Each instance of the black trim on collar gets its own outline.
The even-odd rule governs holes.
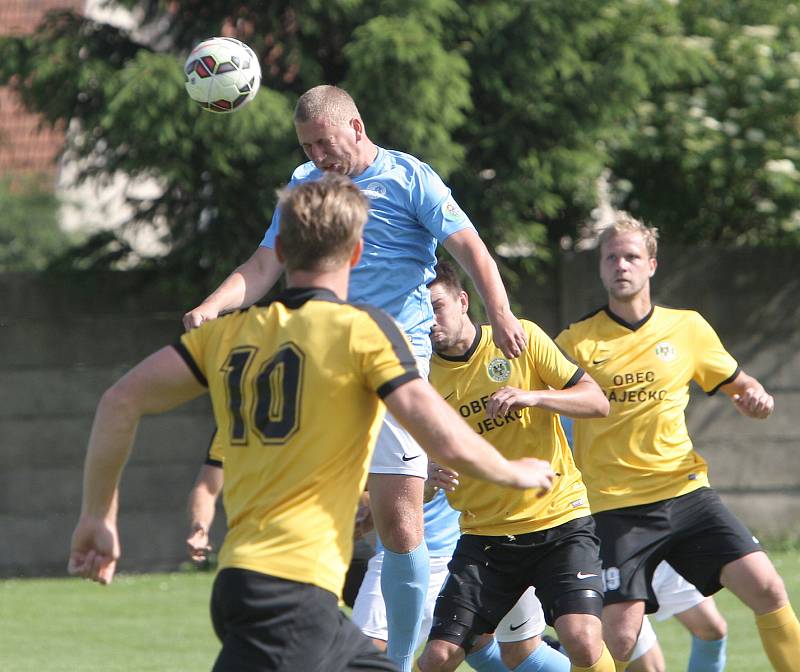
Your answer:
[[[476,330],[476,334],[472,343],[466,351],[461,355],[451,356],[439,353],[436,353],[437,356],[446,361],[459,362],[467,362],[476,351],[480,343],[483,334],[482,327],[483,325],[472,323]]]
[[[338,303],[346,303],[338,298],[334,292],[327,288],[315,287],[291,287],[285,289],[276,296],[273,301],[282,303],[291,309],[296,309],[301,307],[308,301],[313,299],[333,302]]]
[[[649,321],[653,314],[656,306],[653,304],[648,314],[636,323],[630,323],[613,313],[607,304],[602,309],[610,319],[624,327],[629,329],[632,331],[636,331]]]

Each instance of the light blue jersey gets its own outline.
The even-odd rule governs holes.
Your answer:
[[[450,507],[444,491],[440,489],[431,500],[423,505],[424,523],[424,539],[431,557],[451,557],[455,549],[456,544],[460,536],[459,519],[459,512]],[[376,553],[384,549],[379,537],[376,537]]]
[[[383,309],[395,318],[410,338],[416,355],[430,357],[429,333],[434,319],[427,284],[435,277],[436,245],[458,231],[474,228],[471,222],[452,197],[449,189],[431,167],[410,155],[398,151],[379,148],[372,165],[352,180],[370,200],[371,209],[364,233],[364,250],[361,260],[351,273],[348,301],[352,303],[368,303]],[[323,172],[309,162],[297,167],[288,187],[321,177]],[[279,228],[280,209],[276,209],[271,224],[260,245],[272,248]]]

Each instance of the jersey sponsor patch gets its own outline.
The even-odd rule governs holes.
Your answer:
[[[386,194],[386,187],[382,183],[378,182],[370,182],[362,192],[365,196],[372,199],[384,197]]]
[[[655,355],[661,360],[665,362],[671,362],[675,360],[677,356],[676,348],[670,343],[666,341],[662,341],[657,344],[655,348]]]
[[[511,367],[510,362],[506,359],[497,357],[491,360],[487,367],[487,373],[492,380],[496,382],[504,382],[509,379],[511,372]]]
[[[446,220],[462,220],[465,216],[463,212],[453,198],[451,196],[445,203],[443,207],[443,214]]]

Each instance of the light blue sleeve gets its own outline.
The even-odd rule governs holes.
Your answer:
[[[451,192],[439,176],[428,164],[419,163],[411,189],[412,204],[416,211],[419,222],[442,244],[449,236],[464,229],[475,229],[474,225],[452,197]]]
[[[288,189],[293,188],[302,182],[319,176],[319,171],[315,171],[312,163],[306,163],[296,168],[287,186]],[[270,225],[265,234],[260,244],[262,246],[274,249],[275,245],[275,239],[279,231],[280,215],[281,209],[276,205]]]
[[[280,208],[276,206],[271,223],[266,232],[259,246],[267,247],[273,250],[275,246],[275,239],[279,230],[280,214]]]

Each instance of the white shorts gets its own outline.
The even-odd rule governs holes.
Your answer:
[[[495,639],[499,642],[515,642],[522,641],[541,634],[545,629],[545,620],[541,604],[536,595],[533,587],[529,587],[510,611],[502,618],[495,631]]]
[[[369,560],[367,570],[356,598],[352,612],[351,619],[362,632],[369,637],[384,641],[388,640],[386,612],[380,584],[380,577],[384,552],[380,551]],[[440,557],[430,557],[430,574],[429,583],[417,647],[426,641],[431,627],[435,602],[441,587],[448,575],[447,566],[450,556]]]
[[[657,637],[649,618],[645,615],[643,620],[641,629],[637,641],[628,662],[632,662],[641,657],[651,649],[657,641]]]
[[[707,598],[698,591],[696,587],[675,571],[666,561],[662,561],[657,567],[653,577],[652,584],[660,607],[652,616],[658,621],[662,621],[691,608],[702,602]]]
[[[425,452],[413,438],[397,421],[391,414],[387,412],[379,433],[371,463],[369,473],[378,474],[392,474],[427,478],[427,456]],[[423,377],[427,378],[429,370],[429,359],[417,358],[418,367]]]
[[[381,550],[369,560],[367,569],[353,607],[351,619],[364,634],[371,638],[386,641],[388,636],[385,606],[380,585],[383,552]],[[540,634],[545,630],[544,614],[533,588],[529,588],[517,603],[499,623],[495,633],[496,639],[500,642],[518,642]],[[430,573],[429,584],[418,641],[415,648],[421,646],[427,639],[431,628],[436,599],[448,575],[447,565],[451,557],[434,557],[430,557]]]
[[[657,567],[652,580],[652,584],[659,604],[659,610],[651,615],[659,621],[663,621],[675,615],[683,612],[693,607],[707,599],[689,582],[674,570],[666,561],[662,561]],[[657,638],[649,619],[645,615],[639,637],[629,661],[633,661],[643,655],[655,644]]]

